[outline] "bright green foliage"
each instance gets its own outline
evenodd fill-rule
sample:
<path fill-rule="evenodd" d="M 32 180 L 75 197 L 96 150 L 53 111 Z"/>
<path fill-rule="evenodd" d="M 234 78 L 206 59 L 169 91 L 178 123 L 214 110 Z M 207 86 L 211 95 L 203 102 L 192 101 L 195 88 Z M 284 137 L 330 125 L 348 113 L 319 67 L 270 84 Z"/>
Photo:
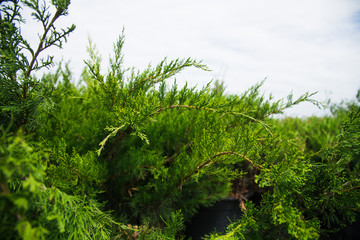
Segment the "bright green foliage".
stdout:
<path fill-rule="evenodd" d="M 334 117 L 275 120 L 271 117 L 303 101 L 317 102 L 311 99 L 313 94 L 306 93 L 295 100 L 291 94 L 286 100 L 275 101 L 260 94 L 261 82 L 240 95 L 226 95 L 222 84 L 216 82 L 213 89 L 210 84 L 200 89 L 177 85 L 173 78 L 178 73 L 190 67 L 208 70 L 206 66 L 194 59 L 165 59 L 155 66 L 149 65 L 144 71 L 124 67 L 123 56 L 124 34 L 114 44 L 114 55 L 110 58 L 108 71 L 101 73 L 101 57 L 90 40 L 89 57 L 79 85 L 74 84 L 67 64 L 58 66 L 56 72 L 45 74 L 40 80 L 30 74 L 34 71 L 52 65 L 52 58 L 38 59 L 39 53 L 51 46 L 61 46 L 74 27 L 58 31 L 53 23 L 61 16 L 67 14 L 70 1 L 50 1 L 56 10 L 51 15 L 45 2 L 33 1 L 1 1 L 1 21 L 0 118 L 1 132 L 0 164 L 1 208 L 2 221 L 0 235 L 15 239 L 183 239 L 184 223 L 189 221 L 201 206 L 209 206 L 230 194 L 241 197 L 236 185 L 240 179 L 262 191 L 262 200 L 259 206 L 247 201 L 243 206 L 244 214 L 242 219 L 231 224 L 225 234 L 211 234 L 209 239 L 315 239 L 331 230 L 355 220 L 359 205 L 359 107 L 354 102 L 349 109 L 338 109 Z M 44 26 L 44 33 L 40 36 L 38 48 L 33 50 L 20 34 L 21 18 L 20 7 L 28 7 L 33 10 L 33 16 Z"/>
<path fill-rule="evenodd" d="M 278 156 L 273 146 L 275 139 L 263 120 L 292 104 L 277 102 L 272 104 L 258 93 L 261 83 L 240 96 L 225 96 L 207 86 L 200 90 L 189 89 L 186 85 L 179 90 L 175 82 L 172 87 L 168 88 L 165 80 L 187 66 L 205 67 L 192 59 L 169 61 L 165 60 L 155 67 L 150 66 L 142 72 L 131 69 L 127 76 L 121 67 L 111 69 L 109 76 L 100 75 L 100 64 L 94 50 L 90 48 L 91 63 L 88 62 L 91 76 L 87 76 L 86 82 L 90 85 L 89 91 L 95 91 L 91 95 L 99 111 L 105 112 L 107 117 L 102 122 L 110 133 L 100 142 L 99 155 L 107 163 L 109 174 L 106 184 L 109 206 L 134 223 L 141 224 L 149 222 L 156 225 L 162 223 L 160 216 L 165 216 L 174 209 L 181 209 L 186 220 L 190 218 L 201 205 L 206 206 L 228 195 L 230 190 L 230 181 L 239 175 L 238 166 L 247 161 L 255 167 Z M 115 46 L 115 58 L 111 62 L 122 62 L 121 50 L 123 43 L 122 37 Z M 89 120 L 84 119 L 78 129 L 82 133 L 83 128 L 94 130 L 83 123 Z M 95 110 L 90 115 L 86 115 L 86 119 L 97 119 L 92 114 L 98 116 Z M 308 96 L 302 96 L 298 102 L 306 100 Z M 81 136 L 86 136 L 91 133 L 85 133 Z"/>
<path fill-rule="evenodd" d="M 268 171 L 262 171 L 258 177 L 259 186 L 271 186 L 272 190 L 265 194 L 259 206 L 255 206 L 250 203 L 246 204 L 247 209 L 243 218 L 229 226 L 227 234 L 223 236 L 211 235 L 209 239 L 226 239 L 232 237 L 236 239 L 263 239 L 265 235 L 267 239 L 289 239 L 288 233 L 299 239 L 316 239 L 319 233 L 326 238 L 328 234 L 336 231 L 359 218 L 360 203 L 359 186 L 359 130 L 360 112 L 358 103 L 352 103 L 347 108 L 341 107 L 335 109 L 333 117 L 312 118 L 304 119 L 290 119 L 276 120 L 274 130 L 281 129 L 279 133 L 283 136 L 292 136 L 286 147 L 287 156 L 280 164 L 273 163 Z M 290 148 L 301 150 L 297 158 L 290 157 Z"/>
<path fill-rule="evenodd" d="M 0 232 L 3 239 L 12 239 L 20 237 L 24 239 L 98 239 L 110 238 L 112 234 L 111 226 L 119 224 L 114 222 L 109 214 L 102 211 L 103 207 L 96 201 L 88 197 L 85 193 L 70 195 L 62 191 L 52 184 L 44 184 L 47 170 L 46 166 L 49 162 L 48 157 L 49 151 L 37 150 L 43 147 L 33 143 L 28 143 L 21 134 L 21 132 L 14 136 L 2 130 L 1 133 L 1 144 L 0 155 L 1 161 L 0 184 L 1 188 L 0 205 L 2 218 Z M 58 183 L 55 173 L 51 182 Z M 63 179 L 63 185 L 67 179 Z"/>
<path fill-rule="evenodd" d="M 0 231 L 2 236 L 9 236 L 10 240 L 16 233 L 26 239 L 43 238 L 47 230 L 41 226 L 32 225 L 29 218 L 26 216 L 34 200 L 41 191 L 41 182 L 44 172 L 44 167 L 41 163 L 43 157 L 46 157 L 46 153 L 38 150 L 38 146 L 32 146 L 26 143 L 20 132 L 16 136 L 12 136 L 1 128 L 0 143 L 0 158 L 1 162 L 0 179 L 1 193 L 0 197 L 1 221 L 1 227 Z"/>

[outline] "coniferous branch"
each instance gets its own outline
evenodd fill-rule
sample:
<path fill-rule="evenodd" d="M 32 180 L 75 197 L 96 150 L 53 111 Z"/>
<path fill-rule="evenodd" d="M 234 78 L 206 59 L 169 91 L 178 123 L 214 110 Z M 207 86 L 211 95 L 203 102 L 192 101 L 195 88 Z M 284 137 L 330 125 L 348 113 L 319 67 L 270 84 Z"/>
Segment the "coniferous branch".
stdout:
<path fill-rule="evenodd" d="M 108 77 L 116 79 L 117 83 L 118 83 L 119 87 L 123 88 L 124 86 L 124 80 L 125 76 L 123 75 L 130 69 L 124 69 L 123 65 L 124 61 L 124 57 L 123 53 L 122 53 L 125 40 L 125 30 L 123 27 L 122 32 L 122 33 L 114 44 L 114 57 L 109 59 L 110 68 L 110 72 Z"/>
<path fill-rule="evenodd" d="M 210 71 L 209 70 L 206 65 L 204 65 L 197 61 L 189 58 L 182 60 L 177 59 L 171 61 L 167 64 L 167 58 L 166 58 L 160 62 L 160 63 L 155 69 L 151 70 L 150 66 L 144 73 L 143 79 L 135 80 L 130 89 L 129 94 L 133 91 L 140 87 L 146 87 L 146 89 L 150 88 L 153 85 L 171 77 L 188 67 L 195 67 L 206 71 Z M 149 72 L 149 74 L 146 73 Z"/>
<path fill-rule="evenodd" d="M 58 33 L 54 25 L 56 21 L 59 17 L 67 14 L 66 10 L 70 2 L 63 6 L 56 3 L 62 1 L 53 1 L 53 3 L 57 7 L 55 13 L 49 22 L 51 16 L 48 12 L 48 7 L 46 7 L 45 1 L 41 7 L 39 4 L 39 0 L 32 0 L 30 1 L 23 1 L 26 5 L 34 10 L 33 16 L 42 23 L 44 32 L 43 32 L 36 50 L 29 50 L 32 54 L 32 58 L 28 67 L 25 73 L 25 78 L 28 78 L 33 70 L 38 69 L 49 66 L 52 62 L 52 57 L 46 61 L 44 61 L 40 67 L 37 62 L 39 54 L 46 49 L 51 46 L 56 46 L 60 48 L 62 47 L 62 42 L 63 38 L 66 41 L 69 34 L 75 30 L 75 25 L 73 25 L 66 30 L 62 30 L 62 33 Z M 50 33 L 50 36 L 47 35 Z"/>
<path fill-rule="evenodd" d="M 287 102 L 281 107 L 278 108 L 264 116 L 264 118 L 267 118 L 271 116 L 276 114 L 281 113 L 285 110 L 299 104 L 303 102 L 309 102 L 313 104 L 319 108 L 320 109 L 326 108 L 326 106 L 322 103 L 311 98 L 313 96 L 318 93 L 316 92 L 310 93 L 306 92 L 306 93 L 302 95 L 297 99 L 294 102 L 293 98 L 293 94 L 289 94 L 287 98 Z"/>
<path fill-rule="evenodd" d="M 226 152 L 222 152 L 217 154 L 213 156 L 209 159 L 197 166 L 190 174 L 186 175 L 178 185 L 181 189 L 182 187 L 182 185 L 187 181 L 195 174 L 199 172 L 202 168 L 207 167 L 212 164 L 214 163 L 213 160 L 218 157 L 226 155 L 235 155 L 244 159 L 250 163 L 250 164 L 256 168 L 261 168 L 261 166 L 257 166 L 252 160 L 245 156 L 241 154 L 232 151 L 228 151 Z"/>
<path fill-rule="evenodd" d="M 107 135 L 105 139 L 98 145 L 100 145 L 100 149 L 96 152 L 98 152 L 98 155 L 100 155 L 102 150 L 104 147 L 109 138 L 117 135 L 118 131 L 126 127 L 126 125 L 121 125 L 120 127 L 114 128 L 107 128 L 107 130 L 112 131 L 109 135 Z"/>
<path fill-rule="evenodd" d="M 5 15 L 0 14 L 1 48 L 1 63 L 3 67 L 0 70 L 0 84 L 7 89 L 12 88 L 6 92 L 8 96 L 1 102 L 1 108 L 5 110 L 4 115 L 6 114 L 9 121 L 15 121 L 17 126 L 23 126 L 24 133 L 29 126 L 31 116 L 41 104 L 43 100 L 36 95 L 41 82 L 30 76 L 32 72 L 44 67 L 48 67 L 53 64 L 53 57 L 49 56 L 44 59 L 39 59 L 39 56 L 43 51 L 52 46 L 62 47 L 62 42 L 67 40 L 68 35 L 75 29 L 74 25 L 65 30 L 58 32 L 54 24 L 59 17 L 67 14 L 67 8 L 71 1 L 65 0 L 51 1 L 56 8 L 56 11 L 51 19 L 50 9 L 44 0 L 42 4 L 37 0 L 25 0 L 23 1 L 15 0 L 10 3 L 1 3 L 2 13 Z M 33 17 L 42 24 L 44 33 L 39 37 L 39 43 L 36 50 L 32 49 L 29 43 L 22 37 L 20 30 L 24 21 L 21 16 L 21 4 L 31 9 Z M 24 54 L 25 50 L 31 54 L 29 60 Z M 18 72 L 21 72 L 20 78 Z"/>
<path fill-rule="evenodd" d="M 22 48 L 18 46 L 23 40 L 19 30 L 16 25 L 17 24 L 24 22 L 20 14 L 20 8 L 19 1 L 12 1 L 12 5 L 5 3 L 6 4 L 1 3 L 0 19 L 0 23 L 1 43 L 0 42 L 1 50 L 1 63 L 2 67 L 0 70 L 0 75 L 3 78 L 10 78 L 11 81 L 16 82 L 16 72 L 20 69 L 22 69 L 22 62 L 26 60 L 25 56 L 20 52 Z"/>
<path fill-rule="evenodd" d="M 267 125 L 262 121 L 258 119 L 256 119 L 248 115 L 243 113 L 230 111 L 226 110 L 215 109 L 213 108 L 201 107 L 185 105 L 173 105 L 161 108 L 160 108 L 154 112 L 149 115 L 150 116 L 157 114 L 165 110 L 175 108 L 184 108 L 200 110 L 201 109 L 213 112 L 216 112 L 225 114 L 229 114 L 237 116 L 241 116 L 250 120 L 258 123 L 264 127 L 270 134 L 272 134 Z"/>

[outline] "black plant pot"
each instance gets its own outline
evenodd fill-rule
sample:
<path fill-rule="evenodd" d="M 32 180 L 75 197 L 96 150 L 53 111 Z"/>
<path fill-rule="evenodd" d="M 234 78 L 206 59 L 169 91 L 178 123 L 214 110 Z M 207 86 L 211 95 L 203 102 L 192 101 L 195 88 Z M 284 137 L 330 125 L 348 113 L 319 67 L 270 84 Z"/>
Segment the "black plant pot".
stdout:
<path fill-rule="evenodd" d="M 212 233 L 216 228 L 216 231 L 220 233 L 224 233 L 227 226 L 231 223 L 241 218 L 242 212 L 239 206 L 239 202 L 235 199 L 225 199 L 218 202 L 214 205 L 212 207 L 199 209 L 199 211 L 192 219 L 190 224 L 186 228 L 186 236 L 192 238 L 192 240 L 201 240 L 204 235 Z"/>
<path fill-rule="evenodd" d="M 230 198 L 219 201 L 211 207 L 207 208 L 200 208 L 197 214 L 193 217 L 191 221 L 186 227 L 186 236 L 192 238 L 192 240 L 201 240 L 204 235 L 212 233 L 215 229 L 219 233 L 225 233 L 226 228 L 230 223 L 240 219 L 241 215 L 243 214 L 239 206 L 238 200 Z M 321 236 L 319 240 L 356 240 L 360 239 L 360 220 L 348 226 L 336 233 L 331 234 L 325 237 Z M 256 198 L 255 200 L 260 200 Z"/>
<path fill-rule="evenodd" d="M 320 237 L 320 240 L 359 240 L 360 238 L 360 221 L 357 221 L 346 227 L 338 232 L 334 233 L 329 236 L 325 237 Z"/>

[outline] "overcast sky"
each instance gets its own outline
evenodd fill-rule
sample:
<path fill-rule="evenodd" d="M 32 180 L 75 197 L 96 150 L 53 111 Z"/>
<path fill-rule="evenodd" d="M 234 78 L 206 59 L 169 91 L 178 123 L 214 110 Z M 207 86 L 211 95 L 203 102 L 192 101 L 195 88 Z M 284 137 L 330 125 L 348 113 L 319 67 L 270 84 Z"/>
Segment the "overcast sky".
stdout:
<path fill-rule="evenodd" d="M 177 76 L 177 81 L 181 84 L 187 81 L 193 85 L 202 86 L 213 79 L 224 80 L 228 93 L 240 94 L 253 85 L 267 77 L 263 90 L 267 94 L 271 93 L 277 98 L 286 97 L 291 91 L 297 96 L 308 91 L 312 92 L 317 91 L 316 99 L 322 101 L 330 98 L 335 102 L 345 99 L 353 99 L 360 86 L 360 0 L 201 0 L 184 0 L 180 1 L 164 0 L 72 0 L 68 16 L 58 20 L 68 25 L 73 23 L 78 27 L 61 50 L 55 49 L 57 59 L 71 60 L 70 65 L 76 79 L 84 68 L 83 60 L 88 58 L 86 50 L 89 35 L 101 54 L 105 67 L 112 51 L 114 43 L 124 27 L 126 40 L 124 50 L 126 66 L 143 69 L 150 63 L 155 65 L 165 57 L 172 59 L 192 57 L 201 61 L 214 71 L 188 70 Z M 288 115 L 308 116 L 314 114 L 322 114 L 308 103 L 287 112 Z M 29 35 L 33 34 L 30 27 L 23 32 Z"/>

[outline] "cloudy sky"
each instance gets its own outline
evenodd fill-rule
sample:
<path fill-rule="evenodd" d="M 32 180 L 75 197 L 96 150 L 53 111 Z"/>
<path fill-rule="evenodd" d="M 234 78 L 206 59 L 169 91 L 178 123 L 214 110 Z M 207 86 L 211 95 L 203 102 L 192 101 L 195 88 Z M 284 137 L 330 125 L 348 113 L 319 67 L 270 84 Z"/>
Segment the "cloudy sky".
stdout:
<path fill-rule="evenodd" d="M 187 70 L 176 77 L 180 85 L 186 81 L 194 85 L 202 86 L 213 79 L 224 80 L 228 93 L 240 94 L 253 85 L 267 78 L 262 90 L 267 94 L 271 93 L 277 98 L 284 98 L 292 91 L 296 97 L 307 91 L 312 92 L 319 91 L 315 98 L 320 101 L 326 101 L 329 97 L 335 102 L 345 99 L 353 99 L 360 88 L 360 0 L 184 0 L 180 1 L 166 0 L 72 0 L 68 16 L 58 20 L 67 25 L 74 23 L 77 27 L 62 50 L 55 49 L 54 53 L 59 59 L 70 60 L 70 65 L 76 79 L 84 67 L 83 60 L 88 58 L 86 50 L 89 37 L 93 40 L 102 56 L 105 68 L 114 44 L 124 26 L 126 39 L 124 51 L 126 66 L 143 69 L 150 63 L 155 64 L 167 57 L 171 59 L 193 57 L 201 61 L 214 71 Z M 288 115 L 306 116 L 323 113 L 309 104 L 304 104 L 287 112 Z M 28 27 L 24 32 L 29 35 L 34 35 L 32 28 Z"/>

